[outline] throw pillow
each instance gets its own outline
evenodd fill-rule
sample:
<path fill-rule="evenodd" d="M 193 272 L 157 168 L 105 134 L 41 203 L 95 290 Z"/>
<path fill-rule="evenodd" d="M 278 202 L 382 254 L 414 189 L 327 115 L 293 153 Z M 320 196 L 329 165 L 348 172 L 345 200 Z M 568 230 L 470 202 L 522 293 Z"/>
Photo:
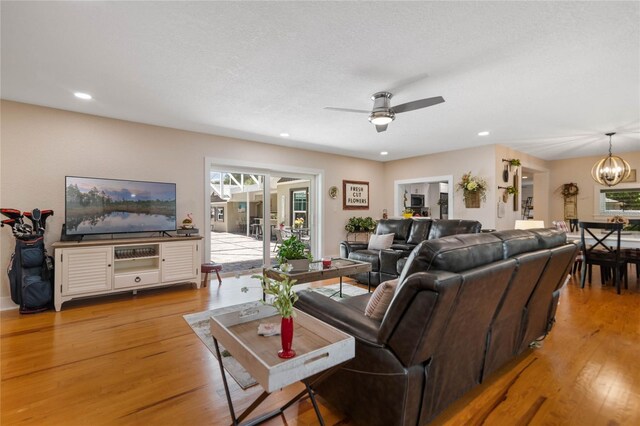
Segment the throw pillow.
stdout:
<path fill-rule="evenodd" d="M 398 279 L 386 281 L 377 286 L 374 292 L 371 296 L 365 310 L 365 316 L 369 317 L 378 321 L 382 320 L 388 308 L 395 293 L 396 288 L 398 284 Z"/>
<path fill-rule="evenodd" d="M 394 233 L 388 234 L 378 234 L 380 235 L 375 234 L 371 235 L 368 245 L 368 250 L 378 250 L 389 249 L 393 243 Z"/>

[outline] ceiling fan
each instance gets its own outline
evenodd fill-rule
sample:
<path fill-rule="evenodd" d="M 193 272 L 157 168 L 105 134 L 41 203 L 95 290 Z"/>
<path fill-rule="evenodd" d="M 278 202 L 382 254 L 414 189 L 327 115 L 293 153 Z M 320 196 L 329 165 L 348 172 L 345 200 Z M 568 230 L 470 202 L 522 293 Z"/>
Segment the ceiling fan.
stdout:
<path fill-rule="evenodd" d="M 369 114 L 368 120 L 375 125 L 377 132 L 381 132 L 386 131 L 388 124 L 395 119 L 395 115 L 399 113 L 411 111 L 436 105 L 446 101 L 440 96 L 418 100 L 402 104 L 392 107 L 390 105 L 390 100 L 393 95 L 389 92 L 377 92 L 370 97 L 374 102 L 373 110 L 371 111 L 344 108 L 326 107 L 324 109 L 339 111 L 361 113 L 365 113 Z"/>

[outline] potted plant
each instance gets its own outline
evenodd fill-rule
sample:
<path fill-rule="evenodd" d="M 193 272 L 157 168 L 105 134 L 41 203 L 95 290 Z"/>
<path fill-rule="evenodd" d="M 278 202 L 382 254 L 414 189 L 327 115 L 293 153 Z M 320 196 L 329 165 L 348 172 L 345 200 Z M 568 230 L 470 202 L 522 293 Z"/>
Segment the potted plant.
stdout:
<path fill-rule="evenodd" d="M 291 237 L 282 241 L 277 253 L 277 258 L 280 264 L 288 263 L 293 266 L 293 270 L 301 271 L 302 270 L 308 270 L 310 259 L 311 261 L 311 254 L 307 252 L 305 244 L 295 236 L 291 236 Z"/>
<path fill-rule="evenodd" d="M 409 209 L 408 207 L 404 209 L 402 215 L 403 213 L 403 217 L 408 218 L 409 218 L 413 217 L 414 213 L 414 212 L 410 207 Z"/>
<path fill-rule="evenodd" d="M 480 208 L 480 200 L 486 201 L 486 196 L 487 184 L 485 180 L 471 175 L 471 171 L 462 176 L 461 181 L 457 185 L 457 190 L 462 190 L 466 208 Z"/>
<path fill-rule="evenodd" d="M 374 232 L 377 224 L 375 220 L 370 217 L 351 217 L 345 226 L 345 230 L 350 233 L 361 232 L 365 232 L 369 233 Z"/>
<path fill-rule="evenodd" d="M 256 278 L 260 280 L 263 293 L 267 295 L 272 296 L 269 302 L 263 302 L 274 307 L 281 316 L 281 339 L 282 349 L 278 353 L 279 358 L 293 358 L 296 354 L 292 348 L 293 332 L 293 318 L 295 315 L 293 308 L 294 303 L 298 300 L 298 294 L 292 289 L 297 280 L 291 278 L 285 274 L 280 274 L 280 280 L 270 278 L 263 275 L 253 275 L 252 278 Z M 245 291 L 244 287 L 241 291 Z"/>

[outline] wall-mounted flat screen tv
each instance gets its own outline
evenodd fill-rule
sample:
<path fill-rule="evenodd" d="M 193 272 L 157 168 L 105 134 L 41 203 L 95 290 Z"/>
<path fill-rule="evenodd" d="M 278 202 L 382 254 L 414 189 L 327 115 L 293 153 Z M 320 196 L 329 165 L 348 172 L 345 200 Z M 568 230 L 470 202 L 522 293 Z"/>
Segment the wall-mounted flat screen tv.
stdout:
<path fill-rule="evenodd" d="M 67 176 L 65 184 L 65 222 L 67 235 L 81 235 L 172 231 L 176 230 L 176 183 L 166 183 Z"/>

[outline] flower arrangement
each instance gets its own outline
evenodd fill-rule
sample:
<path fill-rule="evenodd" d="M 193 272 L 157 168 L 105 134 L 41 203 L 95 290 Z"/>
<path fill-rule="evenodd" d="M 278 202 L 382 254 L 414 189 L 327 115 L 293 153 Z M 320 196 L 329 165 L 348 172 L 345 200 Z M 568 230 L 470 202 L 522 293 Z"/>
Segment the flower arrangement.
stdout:
<path fill-rule="evenodd" d="M 457 189 L 463 191 L 463 195 L 465 200 L 473 194 L 477 193 L 483 201 L 486 201 L 487 182 L 483 179 L 471 175 L 471 171 L 462 176 L 461 181 L 457 185 Z"/>
<path fill-rule="evenodd" d="M 513 186 L 509 186 L 505 189 L 508 194 L 512 195 L 516 195 L 518 194 L 518 190 L 517 187 Z"/>
<path fill-rule="evenodd" d="M 612 223 L 620 223 L 625 225 L 625 226 L 629 225 L 629 221 L 628 219 L 624 217 L 619 215 L 616 215 L 612 217 L 607 219 L 607 222 Z"/>
<path fill-rule="evenodd" d="M 304 223 L 304 218 L 296 218 L 294 221 L 293 227 L 298 229 L 303 227 Z"/>
<path fill-rule="evenodd" d="M 284 274 L 280 274 L 281 280 L 272 279 L 263 275 L 254 275 L 251 277 L 260 280 L 263 293 L 274 297 L 268 302 L 262 301 L 262 303 L 274 306 L 280 315 L 284 318 L 289 318 L 296 315 L 293 309 L 294 304 L 298 299 L 298 295 L 292 288 L 297 281 Z M 241 287 L 242 292 L 248 292 L 248 287 Z"/>
<path fill-rule="evenodd" d="M 566 184 L 563 184 L 561 188 L 561 194 L 564 199 L 571 197 L 576 196 L 579 194 L 579 189 L 576 183 L 570 183 Z"/>

